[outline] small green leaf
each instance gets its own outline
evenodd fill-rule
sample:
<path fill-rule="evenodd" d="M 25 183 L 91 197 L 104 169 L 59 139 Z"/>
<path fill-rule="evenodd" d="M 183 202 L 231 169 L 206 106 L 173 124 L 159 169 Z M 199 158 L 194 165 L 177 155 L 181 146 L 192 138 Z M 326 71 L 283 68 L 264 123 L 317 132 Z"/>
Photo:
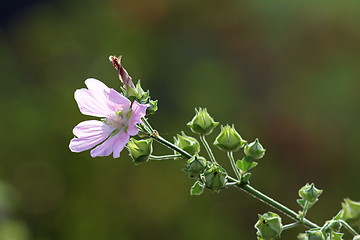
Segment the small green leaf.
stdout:
<path fill-rule="evenodd" d="M 242 160 L 238 160 L 236 163 L 237 167 L 244 172 L 245 172 L 257 166 L 258 163 L 253 161 L 252 160 L 252 159 L 248 157 L 244 157 Z"/>
<path fill-rule="evenodd" d="M 201 195 L 203 192 L 204 188 L 204 184 L 202 182 L 198 181 L 197 180 L 191 188 L 190 194 L 193 195 Z"/>
<path fill-rule="evenodd" d="M 251 173 L 249 172 L 247 173 L 245 173 L 242 177 L 241 182 L 243 183 L 247 183 L 248 185 L 249 181 L 250 177 L 251 177 Z"/>

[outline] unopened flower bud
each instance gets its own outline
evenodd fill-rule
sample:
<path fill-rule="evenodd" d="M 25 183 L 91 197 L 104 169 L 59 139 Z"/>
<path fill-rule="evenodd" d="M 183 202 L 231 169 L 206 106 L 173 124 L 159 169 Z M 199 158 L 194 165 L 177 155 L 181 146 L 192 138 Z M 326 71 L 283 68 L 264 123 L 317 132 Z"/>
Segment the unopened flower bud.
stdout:
<path fill-rule="evenodd" d="M 196 113 L 196 114 L 192 120 L 187 124 L 191 130 L 195 133 L 202 135 L 206 135 L 210 134 L 213 130 L 218 124 L 218 122 L 215 122 L 211 116 L 208 113 L 206 108 L 198 108 L 200 109 L 195 109 Z"/>
<path fill-rule="evenodd" d="M 216 164 L 212 164 L 209 168 L 205 170 L 204 174 L 205 178 L 205 186 L 215 191 L 219 191 L 221 189 L 225 188 L 227 181 L 227 176 L 228 176 L 227 172 L 223 168 Z"/>
<path fill-rule="evenodd" d="M 321 194 L 323 191 L 316 188 L 312 182 L 312 184 L 308 184 L 308 182 L 306 185 L 302 187 L 299 191 L 299 196 L 303 199 L 311 203 L 315 202 Z"/>
<path fill-rule="evenodd" d="M 325 240 L 325 238 L 321 230 L 319 229 L 314 229 L 306 231 L 307 240 Z"/>
<path fill-rule="evenodd" d="M 259 219 L 257 223 L 255 225 L 256 230 L 257 228 L 257 236 L 265 240 L 266 239 L 272 240 L 273 239 L 277 239 L 280 235 L 283 229 L 280 216 L 276 214 L 271 212 L 268 212 L 262 215 L 259 215 Z"/>
<path fill-rule="evenodd" d="M 251 157 L 255 159 L 259 159 L 263 157 L 266 151 L 260 143 L 258 139 L 256 138 L 257 139 L 253 142 L 247 144 L 244 148 L 244 152 L 246 155 Z"/>
<path fill-rule="evenodd" d="M 179 133 L 177 136 L 177 138 L 175 138 L 175 145 L 187 152 L 191 155 L 194 155 L 200 152 L 200 145 L 198 141 L 194 138 L 186 135 L 185 134 L 183 131 L 181 136 Z"/>
<path fill-rule="evenodd" d="M 147 139 L 137 140 L 132 138 L 128 143 L 127 148 L 129 150 L 129 154 L 130 156 L 133 160 L 135 164 L 137 164 L 148 161 L 151 154 L 153 150 L 152 144 L 152 140 L 151 138 Z"/>
<path fill-rule="evenodd" d="M 234 127 L 235 126 L 230 127 L 230 125 L 225 125 L 227 126 L 221 126 L 221 131 L 220 133 L 215 140 L 214 145 L 215 145 L 219 148 L 224 151 L 229 151 L 234 152 L 238 150 L 245 145 L 246 141 L 241 138 L 241 137 Z"/>
<path fill-rule="evenodd" d="M 190 177 L 196 177 L 203 173 L 206 167 L 206 160 L 204 157 L 198 156 L 193 156 L 192 158 L 188 160 L 184 170 L 188 173 Z"/>
<path fill-rule="evenodd" d="M 353 226 L 355 226 L 360 225 L 360 202 L 356 202 L 349 199 L 344 199 L 344 203 L 342 203 L 342 207 L 343 211 L 342 216 L 341 218 L 348 223 Z"/>

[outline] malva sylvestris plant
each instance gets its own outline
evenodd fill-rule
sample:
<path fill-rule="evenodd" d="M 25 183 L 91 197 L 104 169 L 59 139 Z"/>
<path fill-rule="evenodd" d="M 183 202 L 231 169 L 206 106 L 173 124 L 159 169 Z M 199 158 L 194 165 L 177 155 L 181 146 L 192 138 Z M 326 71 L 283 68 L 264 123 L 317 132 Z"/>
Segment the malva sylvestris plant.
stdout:
<path fill-rule="evenodd" d="M 91 149 L 90 154 L 93 157 L 113 155 L 114 158 L 118 158 L 125 147 L 136 165 L 151 160 L 184 160 L 184 170 L 195 182 L 190 191 L 190 195 L 201 195 L 206 188 L 216 192 L 229 187 L 235 187 L 249 194 L 290 218 L 291 222 L 287 224 L 283 224 L 281 217 L 272 211 L 259 215 L 259 219 L 255 225 L 257 240 L 271 240 L 280 239 L 282 231 L 302 225 L 308 229 L 298 235 L 298 240 L 342 240 L 344 236 L 343 229 L 355 240 L 360 238 L 358 231 L 360 224 L 360 202 L 345 199 L 337 215 L 327 221 L 323 225 L 319 225 L 306 218 L 308 210 L 317 202 L 322 190 L 316 188 L 313 183 L 307 184 L 299 190 L 299 196 L 297 200 L 301 210 L 296 212 L 278 202 L 251 186 L 249 181 L 251 174 L 250 170 L 258 165 L 257 161 L 263 158 L 266 151 L 258 139 L 248 142 L 242 138 L 233 125 L 222 125 L 220 131 L 213 145 L 225 152 L 230 162 L 234 176 L 230 176 L 228 172 L 215 157 L 206 138 L 219 124 L 210 115 L 205 108 L 195 109 L 195 116 L 187 125 L 194 134 L 198 135 L 200 142 L 194 137 L 188 136 L 183 132 L 174 137 L 174 143 L 163 138 L 149 123 L 148 117 L 157 111 L 157 100 L 150 99 L 150 92 L 142 89 L 140 81 L 135 85 L 127 72 L 121 64 L 121 57 L 110 56 L 110 61 L 118 72 L 118 76 L 123 85 L 119 92 L 109 87 L 97 79 L 88 79 L 84 82 L 87 87 L 75 91 L 75 99 L 82 114 L 96 117 L 101 119 L 84 121 L 75 126 L 73 130 L 74 138 L 70 140 L 69 149 L 74 152 L 80 152 Z M 152 155 L 154 141 L 171 150 L 173 154 L 159 156 Z M 234 154 L 238 152 L 243 148 L 243 157 L 239 160 L 235 160 Z M 207 156 L 200 155 L 202 146 Z"/>

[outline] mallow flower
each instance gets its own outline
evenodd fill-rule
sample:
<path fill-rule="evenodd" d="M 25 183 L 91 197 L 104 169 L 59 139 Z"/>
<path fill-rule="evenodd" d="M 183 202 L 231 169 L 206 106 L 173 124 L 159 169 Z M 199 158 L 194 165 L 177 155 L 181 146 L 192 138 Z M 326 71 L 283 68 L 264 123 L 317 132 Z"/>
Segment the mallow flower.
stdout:
<path fill-rule="evenodd" d="M 138 134 L 138 129 L 135 124 L 143 123 L 141 119 L 145 116 L 149 104 L 141 104 L 135 101 L 133 103 L 128 99 L 115 90 L 106 86 L 105 84 L 98 80 L 90 78 L 85 81 L 87 88 L 84 88 L 76 90 L 74 96 L 81 113 L 85 115 L 93 116 L 103 118 L 100 120 L 89 120 L 81 122 L 73 129 L 74 138 L 70 142 L 69 147 L 72 152 L 81 152 L 93 148 L 89 153 L 92 157 L 113 155 L 114 159 L 120 157 L 120 153 L 124 148 L 128 142 L 130 137 Z"/>

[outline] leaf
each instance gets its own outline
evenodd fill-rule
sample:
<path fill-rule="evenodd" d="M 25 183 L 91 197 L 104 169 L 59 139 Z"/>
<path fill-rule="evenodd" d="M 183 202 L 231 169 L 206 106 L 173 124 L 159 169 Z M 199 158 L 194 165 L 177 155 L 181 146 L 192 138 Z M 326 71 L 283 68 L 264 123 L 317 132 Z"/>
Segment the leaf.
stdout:
<path fill-rule="evenodd" d="M 244 183 L 248 184 L 249 182 L 250 176 L 251 178 L 251 173 L 249 172 L 247 173 L 245 173 L 242 177 L 241 182 Z"/>
<path fill-rule="evenodd" d="M 201 195 L 203 192 L 204 188 L 204 184 L 202 182 L 198 181 L 197 180 L 191 188 L 190 193 L 192 195 Z"/>
<path fill-rule="evenodd" d="M 242 160 L 238 160 L 236 163 L 236 166 L 241 170 L 244 172 L 245 172 L 257 166 L 258 163 L 250 160 L 248 158 L 244 157 Z"/>

